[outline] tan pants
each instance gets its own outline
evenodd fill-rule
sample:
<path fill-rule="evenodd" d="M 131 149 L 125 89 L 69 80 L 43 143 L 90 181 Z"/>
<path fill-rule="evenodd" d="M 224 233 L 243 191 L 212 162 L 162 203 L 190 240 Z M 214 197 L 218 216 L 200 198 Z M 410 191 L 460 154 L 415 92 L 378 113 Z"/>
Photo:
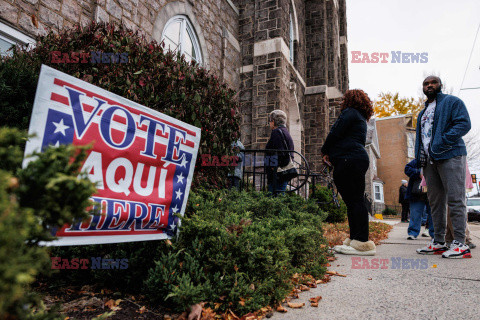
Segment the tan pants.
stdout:
<path fill-rule="evenodd" d="M 445 239 L 446 242 L 451 243 L 453 240 L 453 228 L 452 223 L 450 217 L 450 213 L 448 209 L 447 218 L 447 228 L 446 232 Z M 472 242 L 472 239 L 470 235 L 470 231 L 467 222 L 466 227 L 465 234 L 466 236 L 465 243 L 468 244 Z"/>

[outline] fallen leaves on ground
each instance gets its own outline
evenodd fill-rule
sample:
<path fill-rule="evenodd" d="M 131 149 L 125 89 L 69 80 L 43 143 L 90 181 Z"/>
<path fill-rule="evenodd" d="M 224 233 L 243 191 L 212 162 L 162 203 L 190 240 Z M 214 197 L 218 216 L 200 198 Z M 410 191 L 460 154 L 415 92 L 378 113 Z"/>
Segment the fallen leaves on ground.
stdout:
<path fill-rule="evenodd" d="M 297 303 L 287 302 L 287 306 L 290 308 L 301 308 L 306 304 L 304 303 Z"/>
<path fill-rule="evenodd" d="M 122 308 L 118 306 L 122 301 L 122 299 L 119 299 L 115 300 L 111 299 L 107 301 L 106 301 L 104 305 L 109 308 L 109 309 L 114 311 L 119 310 Z M 143 313 L 142 311 L 141 313 Z"/>
<path fill-rule="evenodd" d="M 394 226 L 383 223 L 375 222 L 371 222 L 369 225 L 369 239 L 373 241 L 376 245 L 379 245 L 381 240 L 387 239 L 388 237 L 388 233 L 394 228 L 392 227 Z"/>
<path fill-rule="evenodd" d="M 285 313 L 289 311 L 288 310 L 282 306 L 280 304 L 276 309 L 277 312 Z"/>
<path fill-rule="evenodd" d="M 98 298 L 94 297 L 85 297 L 87 296 L 71 301 L 62 305 L 62 312 L 66 312 L 64 313 L 75 311 L 83 311 L 88 309 L 97 308 L 103 308 L 104 305 L 102 300 Z"/>
<path fill-rule="evenodd" d="M 198 320 L 201 318 L 202 314 L 202 310 L 205 303 L 198 303 L 200 304 L 196 304 L 190 307 L 190 312 L 188 316 L 188 320 Z"/>
<path fill-rule="evenodd" d="M 204 320 L 214 320 L 216 315 L 216 313 L 210 308 L 203 308 L 202 310 L 202 314 L 201 319 Z"/>
<path fill-rule="evenodd" d="M 342 277 L 346 277 L 346 275 L 338 273 L 337 271 L 329 271 L 331 270 L 325 272 L 327 273 L 325 274 L 329 275 L 333 275 Z"/>
<path fill-rule="evenodd" d="M 309 300 L 311 307 L 318 307 L 319 301 L 323 298 L 320 296 L 315 296 L 317 297 L 313 297 L 309 299 Z"/>
<path fill-rule="evenodd" d="M 303 291 L 307 291 L 311 289 L 307 286 L 305 285 L 300 285 L 299 288 L 299 290 Z"/>
<path fill-rule="evenodd" d="M 191 306 L 190 314 L 186 313 L 168 316 L 169 315 L 162 315 L 165 320 L 171 319 L 178 320 L 257 320 L 271 317 L 274 311 L 284 313 L 288 311 L 285 307 L 296 309 L 304 307 L 305 303 L 292 302 L 291 300 L 299 298 L 299 293 L 318 287 L 317 285 L 328 283 L 332 276 L 346 277 L 346 275 L 341 274 L 336 271 L 328 270 L 322 279 L 316 279 L 309 275 L 295 273 L 291 280 L 294 286 L 291 292 L 285 299 L 285 306 L 279 305 L 276 308 L 266 307 L 251 313 L 242 316 L 238 316 L 229 309 L 222 314 L 217 313 L 226 297 L 222 296 L 216 303 L 212 302 L 208 303 L 211 307 L 205 308 L 205 303 Z M 91 311 L 100 311 L 104 309 L 115 311 L 121 309 L 119 305 L 122 301 L 117 293 L 107 289 L 95 290 L 94 286 L 84 286 L 79 289 L 64 288 L 62 291 L 68 295 L 80 295 L 84 296 L 64 304 L 64 309 L 74 312 Z M 324 224 L 324 236 L 328 241 L 328 246 L 342 244 L 343 240 L 348 237 L 349 233 L 348 223 Z M 369 227 L 370 239 L 377 244 L 382 240 L 388 238 L 388 233 L 393 227 L 382 223 L 370 223 Z M 129 295 L 124 298 L 122 308 L 131 308 L 131 304 L 135 304 L 136 314 L 147 314 L 160 315 L 133 301 L 141 302 L 145 297 L 140 295 L 136 297 Z M 318 307 L 321 296 L 308 299 L 311 307 Z M 336 257 L 327 255 L 326 260 L 325 267 L 331 266 L 330 262 L 336 261 Z M 59 300 L 57 296 L 52 295 L 50 304 Z M 239 305 L 245 305 L 245 298 L 240 298 Z M 249 289 L 256 290 L 255 286 L 252 282 Z M 326 248 L 327 244 L 324 244 L 322 249 Z M 101 299 L 95 296 L 99 295 Z"/>
<path fill-rule="evenodd" d="M 324 236 L 327 240 L 330 247 L 343 244 L 343 240 L 349 237 L 349 229 L 348 222 L 341 223 L 324 223 Z M 383 223 L 373 222 L 369 222 L 369 239 L 373 241 L 376 245 L 380 244 L 380 241 L 388 238 L 388 233 L 392 230 L 393 226 Z M 333 261 L 332 259 L 327 261 Z"/>

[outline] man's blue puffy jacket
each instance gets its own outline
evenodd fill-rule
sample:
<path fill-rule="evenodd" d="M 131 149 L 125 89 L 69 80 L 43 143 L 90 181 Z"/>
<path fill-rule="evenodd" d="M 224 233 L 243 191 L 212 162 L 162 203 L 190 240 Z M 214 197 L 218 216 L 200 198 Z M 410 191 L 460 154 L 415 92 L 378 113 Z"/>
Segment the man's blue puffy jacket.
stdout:
<path fill-rule="evenodd" d="M 436 105 L 434 117 L 434 121 L 432 131 L 432 138 L 428 149 L 430 157 L 434 160 L 443 160 L 467 154 L 466 147 L 462 137 L 469 132 L 471 125 L 469 115 L 465 105 L 462 100 L 454 96 L 442 93 L 438 93 L 436 99 Z M 420 149 L 422 148 L 421 131 L 421 119 L 428 105 L 426 101 L 425 107 L 418 115 L 416 132 L 415 157 L 420 164 Z"/>

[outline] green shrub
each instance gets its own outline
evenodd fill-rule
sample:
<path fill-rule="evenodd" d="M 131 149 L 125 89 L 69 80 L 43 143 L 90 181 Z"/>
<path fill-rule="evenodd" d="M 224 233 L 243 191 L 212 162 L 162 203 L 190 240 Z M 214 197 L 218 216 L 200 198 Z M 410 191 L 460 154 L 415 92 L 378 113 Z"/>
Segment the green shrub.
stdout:
<path fill-rule="evenodd" d="M 95 185 L 89 180 L 86 172 L 80 172 L 86 156 L 85 148 L 80 148 L 70 145 L 62 145 L 55 148 L 48 148 L 41 153 L 33 154 L 39 160 L 30 162 L 26 168 L 18 171 L 20 185 L 16 192 L 21 206 L 33 209 L 40 220 L 44 230 L 55 227 L 59 228 L 75 219 L 80 220 L 88 218 L 89 214 L 85 209 L 94 203 L 89 199 L 96 191 Z"/>
<path fill-rule="evenodd" d="M 25 134 L 16 129 L 0 128 L 0 319 L 62 319 L 57 313 L 46 311 L 36 295 L 30 293 L 29 286 L 40 273 L 48 273 L 50 266 L 47 250 L 36 245 L 39 240 L 51 239 L 46 229 L 47 224 L 58 225 L 83 217 L 89 204 L 88 199 L 95 190 L 94 185 L 77 171 L 83 154 L 72 147 L 49 149 L 43 154 L 39 154 L 25 169 L 20 168 L 22 160 L 22 148 L 26 138 Z M 74 202 L 62 201 L 58 198 L 66 189 L 75 196 L 65 195 L 66 199 Z M 44 194 L 32 201 L 31 197 L 40 193 Z"/>
<path fill-rule="evenodd" d="M 223 311 L 229 308 L 243 314 L 282 300 L 292 288 L 291 277 L 295 272 L 306 273 L 318 277 L 324 274 L 325 252 L 321 245 L 325 243 L 322 234 L 322 221 L 325 215 L 313 202 L 307 202 L 295 195 L 273 198 L 257 192 L 213 191 L 202 190 L 190 194 L 186 216 L 183 220 L 179 238 L 170 252 L 163 253 L 161 258 L 156 263 L 155 269 L 151 269 L 145 284 L 148 296 L 156 302 L 167 303 L 179 310 L 183 310 L 190 305 L 202 301 L 223 302 L 219 309 Z"/>
<path fill-rule="evenodd" d="M 315 188 L 315 192 L 312 197 L 323 211 L 327 212 L 327 216 L 325 221 L 330 223 L 343 222 L 347 220 L 347 208 L 343 200 L 341 199 L 339 193 L 337 196 L 338 201 L 340 206 L 338 207 L 334 202 L 332 196 L 332 191 L 325 187 L 318 184 Z"/>
<path fill-rule="evenodd" d="M 4 319 L 2 315 L 8 314 L 12 315 L 21 313 L 21 304 L 26 302 L 25 296 L 26 292 L 25 287 L 32 283 L 38 273 L 39 269 L 46 267 L 48 260 L 48 256 L 45 251 L 38 247 L 25 244 L 30 237 L 31 229 L 36 228 L 36 220 L 31 210 L 21 210 L 15 200 L 11 198 L 11 191 L 8 187 L 13 177 L 4 171 L 0 171 L 0 284 L 0 319 Z"/>
<path fill-rule="evenodd" d="M 34 49 L 27 52 L 19 50 L 15 51 L 12 57 L 4 57 L 0 64 L 0 110 L 2 114 L 0 126 L 13 126 L 27 130 L 30 117 L 41 64 L 45 64 L 63 72 L 93 84 L 114 93 L 185 122 L 201 128 L 202 134 L 194 184 L 218 187 L 224 179 L 226 167 L 201 167 L 201 154 L 222 155 L 233 155 L 230 144 L 239 138 L 239 128 L 240 118 L 234 92 L 219 81 L 215 75 L 194 63 L 187 63 L 184 59 L 164 50 L 162 45 L 155 42 L 149 42 L 137 33 L 127 30 L 121 26 L 97 24 L 93 23 L 87 27 L 64 30 L 59 35 L 51 33 L 39 39 Z M 128 63 L 93 64 L 89 63 L 51 63 L 53 51 L 68 52 L 89 52 L 94 51 L 128 53 Z"/>
<path fill-rule="evenodd" d="M 398 214 L 396 210 L 393 208 L 389 208 L 391 207 L 386 206 L 384 210 L 382 212 L 383 215 L 396 215 Z"/>
<path fill-rule="evenodd" d="M 190 193 L 185 216 L 182 222 L 179 238 L 170 245 L 163 241 L 152 241 L 117 244 L 53 248 L 51 254 L 65 259 L 99 257 L 118 259 L 129 258 L 128 270 L 59 270 L 48 280 L 52 285 L 71 284 L 95 284 L 102 288 L 108 288 L 128 293 L 140 293 L 152 299 L 152 303 L 168 306 L 177 311 L 184 311 L 191 305 L 201 301 L 222 303 L 218 308 L 223 312 L 228 308 L 242 315 L 281 300 L 289 293 L 292 287 L 291 276 L 297 272 L 321 277 L 325 270 L 325 241 L 322 235 L 322 222 L 326 215 L 313 201 L 306 201 L 295 195 L 273 198 L 257 192 L 211 191 L 201 189 Z"/>

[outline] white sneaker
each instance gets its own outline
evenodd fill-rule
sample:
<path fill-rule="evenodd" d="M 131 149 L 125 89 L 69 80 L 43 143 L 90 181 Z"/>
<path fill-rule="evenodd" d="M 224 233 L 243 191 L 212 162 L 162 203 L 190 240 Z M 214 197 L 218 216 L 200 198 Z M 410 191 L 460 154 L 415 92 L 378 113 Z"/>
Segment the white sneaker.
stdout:
<path fill-rule="evenodd" d="M 334 247 L 334 250 L 338 253 L 349 255 L 357 255 L 368 256 L 372 256 L 376 254 L 376 250 L 362 251 L 357 250 L 350 246 L 342 245 L 338 245 Z"/>
<path fill-rule="evenodd" d="M 423 237 L 430 237 L 429 232 L 429 231 L 426 227 L 424 231 L 421 235 Z"/>
<path fill-rule="evenodd" d="M 415 251 L 419 254 L 429 254 L 427 255 L 434 254 L 442 254 L 448 250 L 448 248 L 444 243 L 443 245 L 436 242 L 435 242 L 433 238 L 432 241 L 426 246 Z"/>
<path fill-rule="evenodd" d="M 453 240 L 450 246 L 448 251 L 445 251 L 442 255 L 443 258 L 472 258 L 469 246 L 459 242 L 455 240 Z"/>

